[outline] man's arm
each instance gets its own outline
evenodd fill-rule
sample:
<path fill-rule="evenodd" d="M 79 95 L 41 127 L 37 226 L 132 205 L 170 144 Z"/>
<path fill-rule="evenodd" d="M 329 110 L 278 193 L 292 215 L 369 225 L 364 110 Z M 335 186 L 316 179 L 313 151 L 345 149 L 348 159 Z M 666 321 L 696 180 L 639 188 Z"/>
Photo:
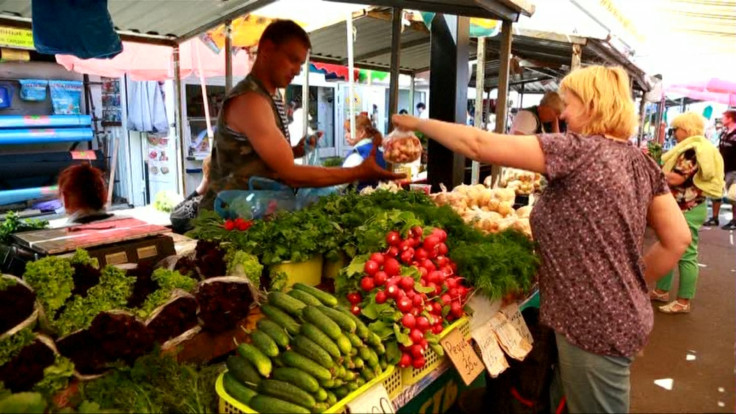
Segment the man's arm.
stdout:
<path fill-rule="evenodd" d="M 256 93 L 248 93 L 232 99 L 225 109 L 225 122 L 233 129 L 247 136 L 254 149 L 269 167 L 275 171 L 282 180 L 292 187 L 324 187 L 339 184 L 348 183 L 358 180 L 367 180 L 394 179 L 402 177 L 384 170 L 377 165 L 374 156 L 359 166 L 351 168 L 330 168 L 298 165 L 294 164 L 294 151 L 277 126 L 270 104 L 266 98 Z"/>

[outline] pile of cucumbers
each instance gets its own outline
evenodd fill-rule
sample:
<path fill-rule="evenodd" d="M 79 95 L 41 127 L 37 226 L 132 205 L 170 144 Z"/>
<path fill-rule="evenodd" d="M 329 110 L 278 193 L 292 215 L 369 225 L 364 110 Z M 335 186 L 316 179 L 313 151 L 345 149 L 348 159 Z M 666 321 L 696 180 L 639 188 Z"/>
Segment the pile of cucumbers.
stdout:
<path fill-rule="evenodd" d="M 350 393 L 382 373 L 386 369 L 385 348 L 379 336 L 374 333 L 357 317 L 338 305 L 337 299 L 331 294 L 297 282 L 289 293 L 273 292 L 268 294 L 266 303 L 261 305 L 262 312 L 266 317 L 257 323 L 257 329 L 251 332 L 251 342 L 238 345 L 237 353 L 227 360 L 228 371 L 224 376 L 224 388 L 230 396 L 260 413 L 299 413 L 322 412 Z"/>

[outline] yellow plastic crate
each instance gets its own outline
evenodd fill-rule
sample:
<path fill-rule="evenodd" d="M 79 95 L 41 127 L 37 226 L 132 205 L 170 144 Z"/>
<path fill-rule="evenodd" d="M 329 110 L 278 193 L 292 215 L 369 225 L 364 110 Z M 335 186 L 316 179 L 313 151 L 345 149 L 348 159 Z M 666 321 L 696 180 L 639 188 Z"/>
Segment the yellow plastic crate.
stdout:
<path fill-rule="evenodd" d="M 407 387 L 417 383 L 427 375 L 441 365 L 447 357 L 445 356 L 441 357 L 430 348 L 425 353 L 425 358 L 426 362 L 424 367 L 420 369 L 416 369 L 412 367 L 401 368 L 402 387 Z M 452 324 L 445 328 L 439 336 L 440 340 L 450 333 L 453 329 L 459 329 L 466 339 L 470 339 L 470 324 L 467 316 L 459 319 Z"/>
<path fill-rule="evenodd" d="M 294 284 L 300 282 L 312 286 L 316 286 L 320 284 L 323 270 L 323 259 L 322 255 L 318 255 L 306 261 L 302 262 L 284 262 L 279 264 L 271 265 L 269 269 L 273 272 L 277 271 L 285 273 L 288 277 L 287 286 L 289 288 Z"/>
<path fill-rule="evenodd" d="M 380 382 L 382 382 L 387 390 L 390 397 L 393 398 L 401 389 L 401 376 L 394 375 L 396 371 L 394 366 L 389 366 L 383 373 L 356 390 L 347 395 L 347 396 L 325 411 L 325 413 L 347 413 L 347 404 L 353 400 L 358 396 Z M 215 386 L 217 394 L 219 398 L 219 413 L 226 414 L 234 414 L 257 413 L 246 405 L 239 402 L 227 394 L 224 388 L 223 382 L 224 372 L 217 378 Z"/>

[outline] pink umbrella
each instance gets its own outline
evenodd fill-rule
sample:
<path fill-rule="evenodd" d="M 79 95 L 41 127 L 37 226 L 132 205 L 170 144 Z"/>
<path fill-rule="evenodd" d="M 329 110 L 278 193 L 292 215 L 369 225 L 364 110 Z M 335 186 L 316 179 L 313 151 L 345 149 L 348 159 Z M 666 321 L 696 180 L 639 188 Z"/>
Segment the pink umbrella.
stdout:
<path fill-rule="evenodd" d="M 694 81 L 689 83 L 673 84 L 666 87 L 666 92 L 682 95 L 694 99 L 716 102 L 726 104 L 730 106 L 736 106 L 736 82 L 715 78 L 705 81 Z"/>
<path fill-rule="evenodd" d="M 168 46 L 153 45 L 129 42 L 123 42 L 123 52 L 111 59 L 82 59 L 69 55 L 56 55 L 56 61 L 70 71 L 108 77 L 120 77 L 127 73 L 133 80 L 144 81 L 142 80 L 160 81 L 174 78 L 173 63 L 173 48 Z M 225 76 L 225 53 L 215 53 L 198 38 L 194 38 L 180 45 L 180 72 L 182 79 L 192 75 L 200 76 L 198 57 L 201 63 L 203 77 Z M 251 65 L 249 54 L 242 50 L 233 55 L 233 76 L 245 76 L 249 73 Z"/>

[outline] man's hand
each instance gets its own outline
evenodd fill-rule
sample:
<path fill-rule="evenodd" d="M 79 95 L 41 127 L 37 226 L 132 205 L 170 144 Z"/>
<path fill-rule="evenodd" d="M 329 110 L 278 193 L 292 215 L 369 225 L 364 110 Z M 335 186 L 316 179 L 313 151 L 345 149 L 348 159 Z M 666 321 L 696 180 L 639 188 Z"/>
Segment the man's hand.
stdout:
<path fill-rule="evenodd" d="M 323 131 L 318 131 L 317 133 L 306 137 L 303 137 L 296 146 L 292 148 L 294 156 L 294 158 L 300 158 L 304 156 L 306 152 L 305 145 L 309 145 L 310 148 L 315 149 L 320 139 L 323 137 L 324 133 Z"/>

